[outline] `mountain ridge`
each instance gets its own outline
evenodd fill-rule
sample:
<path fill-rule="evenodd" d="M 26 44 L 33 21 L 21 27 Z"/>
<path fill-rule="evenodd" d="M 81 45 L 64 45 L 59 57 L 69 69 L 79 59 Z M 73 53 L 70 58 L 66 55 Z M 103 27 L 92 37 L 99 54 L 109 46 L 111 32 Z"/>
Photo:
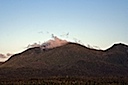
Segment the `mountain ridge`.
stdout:
<path fill-rule="evenodd" d="M 21 77 L 21 75 L 22 74 L 22 77 L 26 77 L 26 76 L 30 77 L 47 76 L 67 76 L 65 75 L 74 76 L 128 76 L 128 72 L 127 74 L 128 68 L 128 54 L 127 49 L 128 51 L 128 46 L 124 44 L 114 44 L 113 46 L 106 50 L 99 50 L 88 48 L 82 45 L 75 43 L 68 43 L 64 45 L 59 47 L 45 50 L 43 48 L 43 50 L 38 47 L 32 48 L 26 50 L 21 53 L 13 55 L 10 59 L 0 66 L 0 75 L 4 75 L 3 74 L 7 75 L 11 77 L 12 75 L 16 77 Z M 6 69 L 5 72 L 1 72 L 2 69 Z M 11 72 L 13 71 L 9 69 L 13 69 L 15 73 Z M 22 73 L 20 74 L 17 73 Z"/>

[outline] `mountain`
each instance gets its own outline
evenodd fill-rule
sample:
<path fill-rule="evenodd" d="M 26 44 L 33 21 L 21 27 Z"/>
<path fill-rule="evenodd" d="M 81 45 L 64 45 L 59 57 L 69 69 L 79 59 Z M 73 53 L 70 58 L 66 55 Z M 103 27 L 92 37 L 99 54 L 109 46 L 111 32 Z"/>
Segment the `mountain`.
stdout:
<path fill-rule="evenodd" d="M 103 76 L 101 77 L 110 76 L 114 76 L 127 77 L 128 75 L 128 46 L 124 44 L 118 43 L 120 44 L 114 44 L 113 46 L 106 50 L 101 50 L 91 49 L 79 44 L 70 42 L 62 46 L 50 49 L 42 49 L 39 47 L 32 48 L 28 49 L 21 53 L 13 55 L 10 59 L 5 62 L 4 64 L 0 65 L 0 78 L 23 78 L 42 77 L 61 76 Z"/>

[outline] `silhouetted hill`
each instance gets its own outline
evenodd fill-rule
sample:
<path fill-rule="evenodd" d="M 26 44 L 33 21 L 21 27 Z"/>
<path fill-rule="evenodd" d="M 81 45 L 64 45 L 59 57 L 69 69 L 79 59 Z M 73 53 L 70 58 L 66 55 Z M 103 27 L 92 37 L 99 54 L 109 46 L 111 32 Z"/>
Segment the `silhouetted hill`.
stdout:
<path fill-rule="evenodd" d="M 12 56 L 10 59 L 0 66 L 0 78 L 4 76 L 5 78 L 9 78 L 14 77 L 12 78 L 36 77 L 40 77 L 59 76 L 128 76 L 128 46 L 123 44 L 115 44 L 110 48 L 104 51 L 100 50 L 91 49 L 86 47 L 79 44 L 73 43 L 66 43 L 68 44 L 56 48 L 43 50 L 38 47 L 27 49 L 27 50 L 23 52 Z"/>
<path fill-rule="evenodd" d="M 124 44 L 120 43 L 119 44 L 115 44 L 111 47 L 108 49 L 106 50 L 109 51 L 120 51 L 124 52 L 128 51 L 128 46 Z"/>
<path fill-rule="evenodd" d="M 120 43 L 118 44 L 114 44 L 111 48 L 107 49 L 105 53 L 105 58 L 107 59 L 105 59 L 107 62 L 115 64 L 119 66 L 126 67 L 127 69 L 128 65 L 128 46 L 124 44 Z"/>

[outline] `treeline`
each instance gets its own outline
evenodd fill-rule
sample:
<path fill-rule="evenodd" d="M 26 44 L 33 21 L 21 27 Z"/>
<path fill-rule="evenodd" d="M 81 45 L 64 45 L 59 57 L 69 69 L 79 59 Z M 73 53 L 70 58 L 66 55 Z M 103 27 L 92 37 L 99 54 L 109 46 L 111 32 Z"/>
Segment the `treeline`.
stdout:
<path fill-rule="evenodd" d="M 4 79 L 0 80 L 0 85 L 9 84 L 22 85 L 26 84 L 27 85 L 40 85 L 38 84 L 45 85 L 128 85 L 128 78 L 124 77 L 126 78 L 122 77 L 110 77 L 106 78 L 104 77 L 100 78 L 94 77 L 83 78 L 67 77 L 55 77 L 51 78 L 39 78 L 23 79 L 13 79 L 15 80 L 11 79 L 3 80 Z"/>

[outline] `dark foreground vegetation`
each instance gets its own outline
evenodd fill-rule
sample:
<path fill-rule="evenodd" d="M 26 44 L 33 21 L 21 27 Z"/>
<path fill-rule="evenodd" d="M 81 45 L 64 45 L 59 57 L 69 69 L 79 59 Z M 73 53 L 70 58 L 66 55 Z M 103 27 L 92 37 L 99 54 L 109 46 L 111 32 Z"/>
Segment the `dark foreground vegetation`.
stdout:
<path fill-rule="evenodd" d="M 4 79 L 1 79 L 0 81 L 0 85 L 4 85 L 6 84 L 11 85 L 9 84 L 18 85 L 25 85 L 23 84 L 30 85 L 128 85 L 128 78 L 124 77 L 126 78 L 122 77 L 124 78 L 120 77 L 106 77 L 108 78 L 102 77 L 103 78 L 99 77 L 101 78 L 93 77 L 84 78 L 82 77 L 78 78 L 74 77 L 53 77 L 51 78 L 39 78 L 23 79 L 6 79 L 8 80 Z"/>

